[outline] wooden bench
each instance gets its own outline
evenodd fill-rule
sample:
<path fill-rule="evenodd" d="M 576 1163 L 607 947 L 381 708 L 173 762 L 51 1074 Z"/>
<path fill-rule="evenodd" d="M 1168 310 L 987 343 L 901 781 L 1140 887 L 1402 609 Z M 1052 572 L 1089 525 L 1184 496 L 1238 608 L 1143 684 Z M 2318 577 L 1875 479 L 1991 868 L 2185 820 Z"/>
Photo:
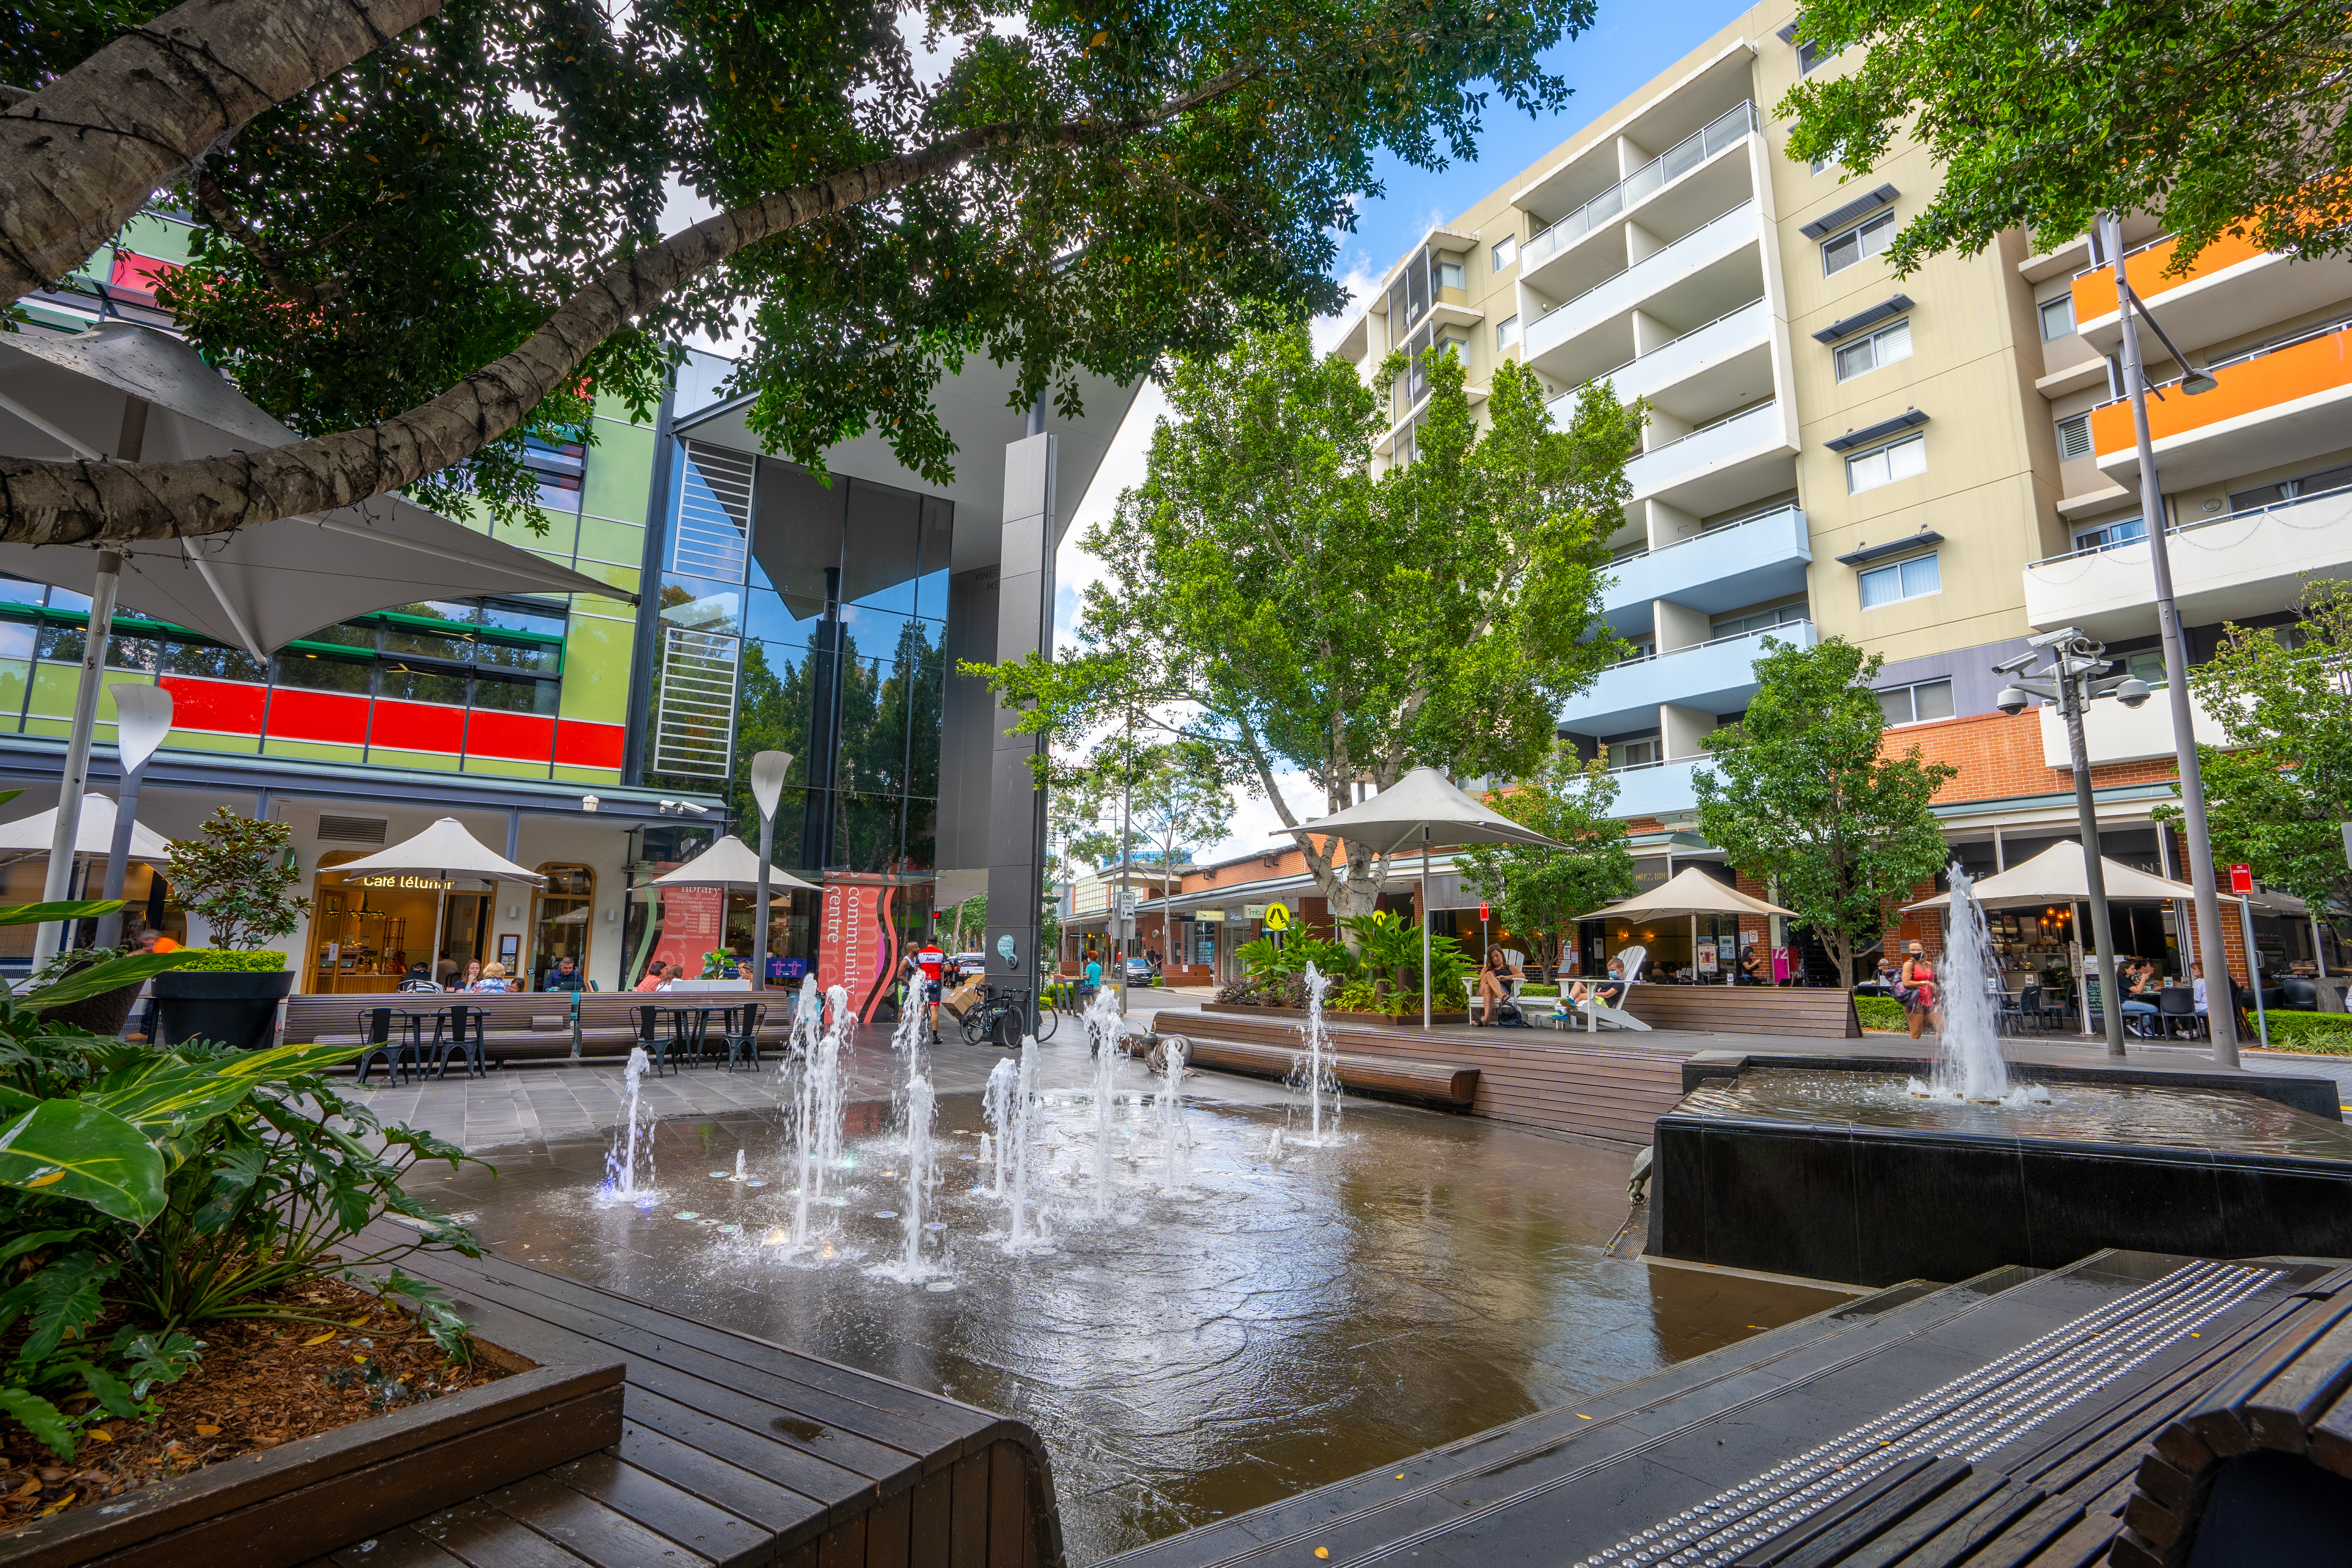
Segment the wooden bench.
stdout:
<path fill-rule="evenodd" d="M 1475 1097 L 1480 1071 L 1456 1065 L 1335 1052 L 1330 1058 L 1334 1076 L 1343 1088 L 1459 1110 L 1469 1108 Z M 1301 1047 L 1237 1039 L 1186 1030 L 1163 1029 L 1155 1018 L 1154 1038 L 1183 1038 L 1189 1065 L 1285 1079 L 1301 1072 L 1306 1054 Z"/>
<path fill-rule="evenodd" d="M 485 1060 L 501 1067 L 509 1062 L 569 1058 L 574 1056 L 574 993 L 446 993 L 298 996 L 288 999 L 282 1038 L 289 1043 L 357 1045 L 368 1042 L 367 1015 L 378 1008 L 421 1010 L 460 1005 L 482 1010 L 482 1048 Z"/>
<path fill-rule="evenodd" d="M 1654 1029 L 1714 1033 L 1755 1034 L 1809 1038 L 1860 1038 L 1864 1037 L 1850 992 L 1829 988 L 1661 984 L 1643 983 L 1630 987 L 1625 1009 Z"/>

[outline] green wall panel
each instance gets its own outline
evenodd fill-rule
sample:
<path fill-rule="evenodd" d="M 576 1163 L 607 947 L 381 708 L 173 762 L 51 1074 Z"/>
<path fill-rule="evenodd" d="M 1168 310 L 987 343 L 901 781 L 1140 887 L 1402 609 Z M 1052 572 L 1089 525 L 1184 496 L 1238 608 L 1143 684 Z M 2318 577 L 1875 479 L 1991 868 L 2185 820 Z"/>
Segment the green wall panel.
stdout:
<path fill-rule="evenodd" d="M 305 742 L 271 738 L 265 742 L 264 755 L 356 764 L 363 761 L 362 748 L 352 745 Z"/>
<path fill-rule="evenodd" d="M 641 567 L 646 532 L 642 526 L 590 515 L 580 519 L 579 556 L 583 562 L 596 561 L 630 567 Z"/>
<path fill-rule="evenodd" d="M 618 787 L 623 781 L 619 770 L 583 768 L 559 764 L 552 769 L 554 781 L 585 784 Z"/>
<path fill-rule="evenodd" d="M 612 723 L 626 722 L 634 624 L 574 616 L 569 624 L 560 713 L 562 717 Z"/>
<path fill-rule="evenodd" d="M 417 752 L 377 747 L 370 749 L 367 758 L 368 765 L 436 772 L 457 772 L 461 763 L 457 757 L 441 753 Z"/>
<path fill-rule="evenodd" d="M 248 754 L 257 754 L 260 742 L 257 737 L 200 732 L 174 730 L 168 738 L 167 745 L 171 749 Z"/>
<path fill-rule="evenodd" d="M 597 443 L 588 449 L 583 474 L 583 510 L 609 518 L 645 521 L 656 447 L 652 431 L 601 419 L 596 427 Z"/>
<path fill-rule="evenodd" d="M 547 779 L 550 772 L 549 764 L 469 756 L 463 771 L 470 773 L 532 779 Z"/>
<path fill-rule="evenodd" d="M 634 594 L 639 591 L 640 568 L 583 559 L 575 568 L 583 574 Z M 633 613 L 633 608 L 625 599 L 584 598 L 582 603 L 597 606 L 594 613 L 625 616 Z"/>

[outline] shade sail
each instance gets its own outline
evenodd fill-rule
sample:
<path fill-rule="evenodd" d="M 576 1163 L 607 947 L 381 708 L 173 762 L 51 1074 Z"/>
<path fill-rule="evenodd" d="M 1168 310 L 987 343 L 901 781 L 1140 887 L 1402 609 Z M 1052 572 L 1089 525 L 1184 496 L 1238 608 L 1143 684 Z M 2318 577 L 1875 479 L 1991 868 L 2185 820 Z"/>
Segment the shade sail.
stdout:
<path fill-rule="evenodd" d="M 1297 827 L 1277 830 L 1277 835 L 1307 835 L 1336 837 L 1384 854 L 1496 843 L 1549 847 L 1566 847 L 1471 799 L 1436 770 L 1422 766 L 1367 802 Z"/>
<path fill-rule="evenodd" d="M 453 817 L 442 817 L 414 837 L 368 856 L 331 868 L 339 874 L 376 872 L 394 874 L 464 876 L 543 885 L 546 877 L 513 863 L 482 845 Z"/>
<path fill-rule="evenodd" d="M 116 819 L 116 803 L 110 797 L 94 792 L 84 795 L 76 828 L 76 854 L 104 856 L 110 852 Z M 57 810 L 52 809 L 0 825 L 0 851 L 49 851 L 55 833 Z M 170 842 L 134 820 L 130 848 L 131 858 L 159 865 L 169 859 Z"/>
<path fill-rule="evenodd" d="M 668 873 L 653 879 L 655 885 L 754 889 L 759 881 L 757 854 L 738 837 L 730 835 L 719 837 L 709 849 Z M 771 889 L 784 888 L 820 891 L 818 888 L 771 864 L 766 877 Z"/>
<path fill-rule="evenodd" d="M 2081 842 L 2067 838 L 2021 865 L 1975 881 L 1972 894 L 1981 908 L 2002 909 L 2089 899 L 2087 861 Z M 2103 856 L 2100 860 L 2107 900 L 2191 900 L 2196 897 L 2192 885 L 2144 872 Z M 1948 892 L 1906 907 L 1906 911 L 1949 907 L 1951 897 Z"/>
<path fill-rule="evenodd" d="M 1739 891 L 1694 867 L 1687 867 L 1657 889 L 1577 918 L 1583 919 L 1636 919 L 1694 915 L 1734 915 L 1793 916 L 1796 912 Z"/>
<path fill-rule="evenodd" d="M 282 519 L 198 539 L 142 542 L 116 547 L 124 558 L 117 606 L 178 624 L 261 658 L 294 638 L 352 616 L 432 599 L 503 593 L 581 593 L 633 600 L 635 595 L 469 529 L 393 494 L 323 513 Z M 108 323 L 70 338 L 16 334 L 0 340 L 0 451 L 21 456 L 110 458 L 128 449 L 126 411 L 147 405 L 138 456 L 144 461 L 179 460 L 288 445 L 301 438 L 256 406 L 178 338 L 131 323 Z M 0 571 L 88 595 L 97 572 L 98 552 L 87 546 L 0 544 Z"/>

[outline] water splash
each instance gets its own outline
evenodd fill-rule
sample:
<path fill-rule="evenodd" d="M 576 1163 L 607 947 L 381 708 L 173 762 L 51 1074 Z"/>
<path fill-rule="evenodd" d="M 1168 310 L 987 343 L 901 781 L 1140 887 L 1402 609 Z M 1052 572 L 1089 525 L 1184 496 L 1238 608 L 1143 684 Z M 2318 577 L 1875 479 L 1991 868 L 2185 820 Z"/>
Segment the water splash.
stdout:
<path fill-rule="evenodd" d="M 1020 1071 L 1018 1061 L 1010 1057 L 1000 1058 L 992 1070 L 982 1094 L 982 1118 L 990 1131 L 982 1135 L 982 1158 L 992 1160 L 992 1173 L 988 1193 L 1000 1199 L 1006 1194 L 1008 1170 L 1012 1149 L 1009 1134 L 1013 1120 L 1013 1100 Z"/>
<path fill-rule="evenodd" d="M 1013 1088 L 1005 1132 L 999 1142 L 1011 1144 L 1008 1220 L 1003 1249 L 1017 1256 L 1050 1249 L 1052 1242 L 1032 1205 L 1029 1192 L 1036 1108 L 1037 1046 L 1034 1037 L 1024 1037 L 1019 1063 Z"/>
<path fill-rule="evenodd" d="M 650 1189 L 641 1189 L 638 1165 L 641 1150 L 640 1107 L 640 1083 L 651 1061 L 642 1047 L 632 1047 L 624 1073 L 626 1110 L 624 1130 L 606 1157 L 607 1178 L 603 1189 L 604 1195 L 621 1201 L 651 1200 Z M 654 1172 L 650 1143 L 645 1142 L 643 1148 L 645 1169 L 643 1174 L 649 1181 Z"/>
<path fill-rule="evenodd" d="M 739 1148 L 737 1154 L 732 1180 L 739 1184 L 744 1183 L 746 1176 L 746 1152 Z"/>
<path fill-rule="evenodd" d="M 1164 1079 L 1155 1097 L 1155 1110 L 1163 1152 L 1163 1191 L 1171 1194 L 1182 1190 L 1186 1152 L 1191 1142 L 1190 1130 L 1184 1120 L 1183 1086 L 1186 1070 L 1187 1044 L 1181 1037 L 1166 1037 L 1160 1047 L 1164 1064 Z"/>
<path fill-rule="evenodd" d="M 848 1025 L 846 989 L 835 985 L 822 1001 L 814 975 L 804 982 L 794 1021 L 793 1044 L 784 1067 L 793 1074 L 795 1189 L 792 1225 L 784 1244 L 795 1253 L 815 1247 L 812 1209 L 823 1202 L 826 1176 L 839 1163 L 843 1110 L 842 1045 Z"/>
<path fill-rule="evenodd" d="M 902 1093 L 905 1146 L 901 1167 L 905 1188 L 898 1216 L 903 1235 L 899 1258 L 872 1268 L 871 1273 L 911 1285 L 937 1278 L 943 1270 L 923 1256 L 928 1199 L 936 1182 L 935 1129 L 936 1100 L 931 1082 L 916 1055 Z"/>
<path fill-rule="evenodd" d="M 1119 1013 L 1117 994 L 1108 986 L 1101 988 L 1083 1018 L 1093 1046 L 1093 1101 L 1096 1116 L 1096 1136 L 1091 1165 L 1093 1214 L 1097 1217 L 1109 1216 L 1115 1201 L 1115 1149 L 1116 1079 L 1118 1061 L 1123 1052 L 1127 1021 Z"/>
<path fill-rule="evenodd" d="M 1926 1094 L 1930 1098 L 1989 1103 L 2000 1102 L 2011 1095 L 2008 1068 L 2000 1049 L 1996 999 L 1999 979 L 1982 910 L 1973 895 L 1973 879 L 1955 863 L 1950 871 L 1950 900 L 1945 946 L 1937 978 L 1940 1016 L 1937 1063 Z"/>
<path fill-rule="evenodd" d="M 1309 1118 L 1308 1137 L 1291 1142 L 1311 1147 L 1327 1147 L 1339 1140 L 1342 1102 L 1332 1047 L 1324 1017 L 1324 1003 L 1330 980 L 1309 963 L 1303 976 L 1307 996 L 1307 1016 L 1301 1028 L 1307 1048 L 1297 1076 L 1307 1097 Z"/>

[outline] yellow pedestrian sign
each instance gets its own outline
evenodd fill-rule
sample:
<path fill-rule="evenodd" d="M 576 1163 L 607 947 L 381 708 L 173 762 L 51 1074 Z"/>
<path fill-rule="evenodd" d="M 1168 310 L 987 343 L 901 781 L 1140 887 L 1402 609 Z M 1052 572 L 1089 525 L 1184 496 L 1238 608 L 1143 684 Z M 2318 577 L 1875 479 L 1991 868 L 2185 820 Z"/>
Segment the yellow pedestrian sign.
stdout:
<path fill-rule="evenodd" d="M 1286 906 L 1278 901 L 1266 906 L 1264 917 L 1264 923 L 1270 931 L 1280 931 L 1286 930 L 1290 922 L 1291 917 Z"/>

